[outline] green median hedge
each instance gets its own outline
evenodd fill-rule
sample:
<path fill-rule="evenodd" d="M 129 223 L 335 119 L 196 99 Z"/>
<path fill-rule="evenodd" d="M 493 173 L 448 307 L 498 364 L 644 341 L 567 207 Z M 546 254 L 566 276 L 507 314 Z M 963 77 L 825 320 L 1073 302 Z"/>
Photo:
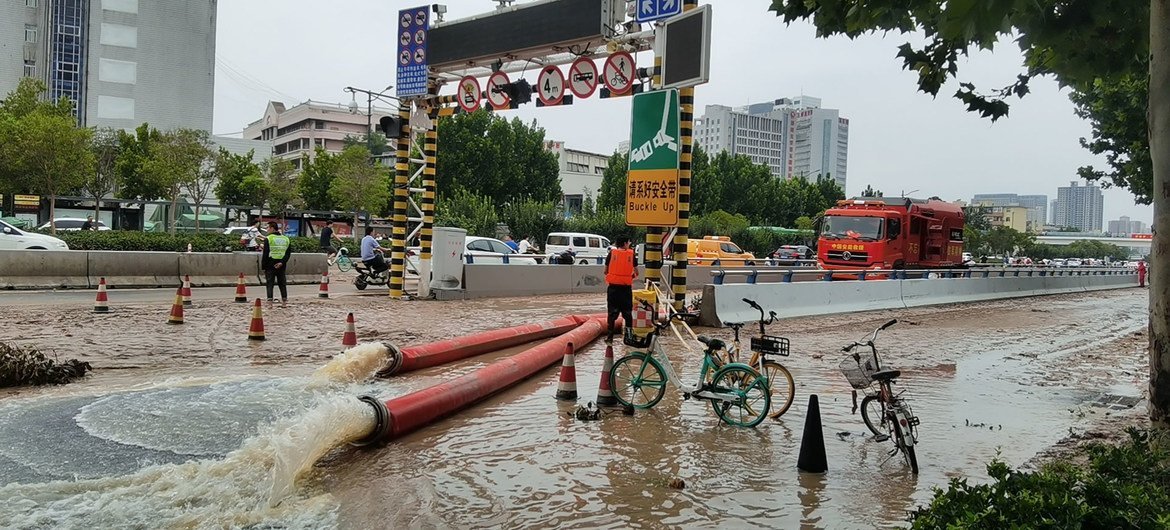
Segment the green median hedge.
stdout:
<path fill-rule="evenodd" d="M 245 250 L 237 236 L 205 233 L 173 234 L 153 232 L 113 231 L 87 231 L 83 232 L 58 232 L 56 236 L 66 242 L 71 250 L 121 251 L 186 252 L 189 243 L 193 252 L 229 252 Z M 293 237 L 291 240 L 293 253 L 319 253 L 319 240 L 315 237 Z M 357 244 L 347 240 L 345 245 L 350 255 L 356 255 L 358 248 Z"/>

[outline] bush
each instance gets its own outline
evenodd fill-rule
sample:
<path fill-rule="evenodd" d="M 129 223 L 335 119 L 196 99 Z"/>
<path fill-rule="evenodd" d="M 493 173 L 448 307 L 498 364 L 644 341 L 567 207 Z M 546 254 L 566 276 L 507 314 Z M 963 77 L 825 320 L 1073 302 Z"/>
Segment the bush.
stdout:
<path fill-rule="evenodd" d="M 186 252 L 189 243 L 193 252 L 227 252 L 244 250 L 237 236 L 220 234 L 202 233 L 174 234 L 155 232 L 117 231 L 79 231 L 77 232 L 59 232 L 57 236 L 65 241 L 72 250 L 120 251 Z M 315 237 L 290 237 L 290 248 L 295 253 L 319 253 L 319 239 Z M 347 238 L 344 245 L 351 256 L 356 255 L 359 246 Z"/>
<path fill-rule="evenodd" d="M 562 231 L 566 221 L 557 215 L 555 202 L 541 202 L 530 200 L 524 200 L 510 203 L 501 212 L 500 221 L 508 226 L 510 233 L 514 239 L 530 238 L 542 245 L 546 240 L 548 233 Z"/>
<path fill-rule="evenodd" d="M 1049 464 L 1034 472 L 1020 472 L 997 460 L 986 466 L 993 483 L 972 485 L 964 479 L 952 479 L 947 490 L 936 489 L 930 505 L 912 514 L 913 528 L 957 528 L 978 529 L 1025 528 L 1170 528 L 1170 455 L 1165 448 L 1169 440 L 1164 436 L 1155 439 L 1147 432 L 1129 429 L 1129 440 L 1118 446 L 1096 444 L 1085 449 L 1090 461 L 1083 469 L 1065 461 Z"/>
<path fill-rule="evenodd" d="M 436 212 L 435 225 L 457 227 L 465 229 L 470 236 L 495 237 L 496 233 L 497 214 L 491 198 L 475 194 L 462 189 L 457 189 L 454 193 L 438 202 Z"/>
<path fill-rule="evenodd" d="M 75 378 L 83 377 L 87 371 L 93 370 L 89 364 L 73 359 L 62 363 L 49 358 L 43 353 L 33 348 L 26 349 L 12 344 L 0 343 L 0 387 L 29 385 L 64 384 Z"/>

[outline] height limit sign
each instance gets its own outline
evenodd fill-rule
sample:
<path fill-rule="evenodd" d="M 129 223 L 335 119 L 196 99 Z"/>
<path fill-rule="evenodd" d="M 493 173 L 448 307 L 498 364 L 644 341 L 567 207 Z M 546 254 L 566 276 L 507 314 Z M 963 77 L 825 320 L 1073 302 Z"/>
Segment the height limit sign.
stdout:
<path fill-rule="evenodd" d="M 626 224 L 632 226 L 676 226 L 679 219 L 679 185 L 680 127 L 679 122 L 680 108 L 677 88 L 650 92 L 635 95 L 633 101 L 632 123 L 625 207 Z"/>

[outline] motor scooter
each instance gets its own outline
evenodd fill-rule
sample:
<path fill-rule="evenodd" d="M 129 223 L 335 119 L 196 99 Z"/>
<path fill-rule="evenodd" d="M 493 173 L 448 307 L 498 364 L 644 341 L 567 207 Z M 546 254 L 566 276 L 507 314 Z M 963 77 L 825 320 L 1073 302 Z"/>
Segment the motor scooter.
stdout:
<path fill-rule="evenodd" d="M 369 285 L 387 285 L 389 280 L 389 269 L 378 272 L 374 272 L 367 264 L 360 260 L 355 260 L 353 263 L 357 276 L 354 280 L 354 286 L 359 290 L 363 290 Z"/>

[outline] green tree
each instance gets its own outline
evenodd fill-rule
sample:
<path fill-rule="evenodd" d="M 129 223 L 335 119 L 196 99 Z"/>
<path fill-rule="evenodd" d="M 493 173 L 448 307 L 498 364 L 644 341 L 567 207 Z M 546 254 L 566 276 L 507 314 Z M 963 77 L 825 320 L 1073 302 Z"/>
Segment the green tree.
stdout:
<path fill-rule="evenodd" d="M 390 200 L 390 181 L 385 171 L 371 162 L 369 154 L 364 146 L 351 146 L 342 151 L 338 157 L 337 172 L 330 185 L 329 193 L 332 200 L 338 207 L 354 213 L 354 241 L 360 240 L 360 212 L 365 211 L 375 211 L 384 207 Z"/>
<path fill-rule="evenodd" d="M 815 227 L 815 221 L 808 216 L 801 216 L 796 218 L 794 224 L 794 228 L 801 230 L 813 230 Z"/>
<path fill-rule="evenodd" d="M 267 185 L 266 203 L 271 214 L 275 215 L 279 214 L 283 218 L 289 209 L 296 207 L 301 203 L 298 191 L 296 170 L 291 161 L 274 157 L 270 157 L 259 164 L 260 173 Z"/>
<path fill-rule="evenodd" d="M 530 237 L 537 241 L 542 242 L 546 240 L 548 233 L 562 230 L 564 225 L 564 218 L 557 214 L 557 204 L 553 202 L 540 202 L 529 199 L 524 199 L 506 205 L 500 210 L 499 221 L 507 225 L 512 236 L 517 240 Z M 494 235 L 494 222 L 491 231 Z M 583 211 L 580 215 L 588 215 Z"/>
<path fill-rule="evenodd" d="M 1034 237 L 1030 234 L 1020 232 L 1010 227 L 996 226 L 987 232 L 985 236 L 985 243 L 987 248 L 992 254 L 1007 255 L 1013 255 L 1021 249 L 1025 249 L 1034 244 Z"/>
<path fill-rule="evenodd" d="M 1079 168 L 1078 175 L 1090 181 L 1097 181 L 1106 186 L 1117 186 L 1128 190 L 1134 194 L 1136 203 L 1151 204 L 1153 188 L 1153 165 L 1149 145 L 1149 131 L 1146 114 L 1149 107 L 1148 74 L 1127 73 L 1116 78 L 1097 79 L 1086 88 L 1073 91 L 1070 96 L 1078 116 L 1089 121 L 1092 127 L 1092 141 L 1080 138 L 1080 144 L 1094 154 L 1105 155 L 1109 170 L 1105 171 L 1089 166 Z"/>
<path fill-rule="evenodd" d="M 85 192 L 87 196 L 94 199 L 94 220 L 99 218 L 101 199 L 114 190 L 117 184 L 117 162 L 120 150 L 118 131 L 111 128 L 100 128 L 93 131 L 91 147 L 94 158 L 94 171 L 88 175 L 81 187 Z"/>
<path fill-rule="evenodd" d="M 19 81 L 17 87 L 0 102 L 0 138 L 15 139 L 25 126 L 23 121 L 31 116 L 53 116 L 72 119 L 72 104 L 66 97 L 54 102 L 41 99 L 46 89 L 44 83 L 38 80 L 25 77 Z M 28 179 L 31 170 L 21 165 L 31 160 L 22 152 L 23 146 L 15 141 L 2 141 L 0 145 L 0 192 L 12 193 L 25 191 L 33 186 Z"/>
<path fill-rule="evenodd" d="M 214 193 L 221 205 L 243 206 L 249 208 L 263 208 L 264 200 L 267 195 L 267 185 L 260 173 L 258 165 L 253 162 L 254 152 L 250 151 L 243 155 L 233 154 L 220 146 L 215 156 L 215 171 L 217 178 Z M 241 211 L 237 210 L 237 219 Z"/>
<path fill-rule="evenodd" d="M 116 161 L 116 169 L 118 177 L 118 197 L 146 200 L 155 200 L 164 196 L 167 190 L 158 182 L 154 181 L 145 169 L 155 145 L 162 141 L 162 133 L 143 122 L 132 135 L 123 131 L 118 132 L 119 154 Z"/>
<path fill-rule="evenodd" d="M 505 204 L 514 200 L 526 198 L 542 202 L 561 200 L 560 180 L 557 156 L 545 148 L 545 131 L 534 123 L 526 125 L 517 118 L 510 120 L 480 110 L 475 113 L 458 115 L 440 119 L 438 125 L 438 151 L 436 181 L 439 196 L 460 189 L 490 197 L 495 204 Z"/>
<path fill-rule="evenodd" d="M 14 136 L 5 141 L 11 142 L 17 147 L 16 164 L 27 172 L 27 182 L 30 188 L 37 193 L 48 196 L 50 200 L 50 219 L 55 219 L 55 203 L 59 194 L 79 188 L 94 169 L 94 156 L 90 146 L 92 130 L 77 127 L 73 118 L 50 113 L 34 112 L 19 120 L 20 128 Z M 50 224 L 51 231 L 55 234 L 55 224 Z"/>
<path fill-rule="evenodd" d="M 330 211 L 334 209 L 334 205 L 329 193 L 331 183 L 338 170 L 338 156 L 327 152 L 322 147 L 317 147 L 312 160 L 307 156 L 302 157 L 302 169 L 297 182 L 298 191 L 306 209 L 324 211 Z"/>
<path fill-rule="evenodd" d="M 389 146 L 389 140 L 383 133 L 375 131 L 373 133 L 354 136 L 355 135 L 348 135 L 343 138 L 343 148 L 358 146 L 365 147 L 370 154 L 374 156 L 381 155 L 391 150 Z"/>
<path fill-rule="evenodd" d="M 491 198 L 475 194 L 465 189 L 458 189 L 453 193 L 445 196 L 439 200 L 436 206 L 436 223 L 441 226 L 450 226 L 464 228 L 469 236 L 494 237 L 496 232 L 497 216 L 496 208 Z"/>
<path fill-rule="evenodd" d="M 625 212 L 626 187 L 628 175 L 628 153 L 616 152 L 609 157 L 606 167 L 603 171 L 602 180 L 596 205 L 597 211 L 612 211 Z"/>
<path fill-rule="evenodd" d="M 875 190 L 871 185 L 867 185 L 866 189 L 862 191 L 861 197 L 883 197 L 883 193 L 879 190 Z"/>
<path fill-rule="evenodd" d="M 1170 0 L 960 0 L 917 0 L 900 4 L 876 6 L 860 0 L 773 0 L 771 8 L 786 21 L 811 20 L 820 36 L 844 35 L 851 37 L 875 31 L 921 32 L 926 43 L 919 48 L 907 42 L 898 49 L 905 68 L 917 72 L 919 90 L 936 96 L 946 81 L 958 75 L 960 58 L 974 49 L 992 49 L 1000 38 L 1011 38 L 1023 52 L 1025 69 L 1010 86 L 985 94 L 978 94 L 973 83 L 963 81 L 955 95 L 972 111 L 993 119 L 1007 115 L 1009 107 L 1005 99 L 1011 96 L 1022 97 L 1028 93 L 1028 81 L 1037 76 L 1050 75 L 1075 90 L 1087 90 L 1098 79 L 1118 79 L 1127 74 L 1149 77 L 1148 123 L 1153 183 L 1154 233 L 1170 234 Z M 1150 318 L 1150 419 L 1160 427 L 1170 427 L 1170 240 L 1155 237 L 1152 247 Z"/>
<path fill-rule="evenodd" d="M 168 213 L 168 227 L 171 234 L 175 233 L 178 203 L 182 190 L 201 179 L 201 174 L 213 151 L 207 131 L 179 128 L 162 134 L 158 141 L 151 142 L 149 149 L 149 157 L 142 166 L 142 172 L 149 187 L 160 194 L 148 198 L 161 198 L 170 202 Z"/>

